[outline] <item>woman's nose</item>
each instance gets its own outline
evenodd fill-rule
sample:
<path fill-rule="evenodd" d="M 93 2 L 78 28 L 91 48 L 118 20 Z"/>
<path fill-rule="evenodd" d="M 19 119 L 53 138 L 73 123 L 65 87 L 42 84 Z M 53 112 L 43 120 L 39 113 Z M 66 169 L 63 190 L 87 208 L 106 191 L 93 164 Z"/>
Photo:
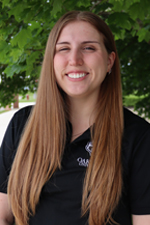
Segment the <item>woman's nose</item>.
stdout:
<path fill-rule="evenodd" d="M 72 66 L 79 66 L 83 65 L 83 58 L 82 53 L 78 50 L 72 50 L 70 53 L 69 64 Z"/>

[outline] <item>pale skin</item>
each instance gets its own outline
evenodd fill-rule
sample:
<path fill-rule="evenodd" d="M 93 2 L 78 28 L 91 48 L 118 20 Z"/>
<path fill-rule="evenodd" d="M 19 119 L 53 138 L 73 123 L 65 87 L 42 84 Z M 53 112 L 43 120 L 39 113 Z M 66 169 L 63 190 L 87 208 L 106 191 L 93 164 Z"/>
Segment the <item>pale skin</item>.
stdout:
<path fill-rule="evenodd" d="M 115 54 L 113 51 L 109 56 L 106 50 L 103 41 L 103 36 L 90 25 L 88 23 L 80 21 L 68 24 L 62 31 L 60 36 L 56 45 L 56 53 L 54 59 L 54 67 L 57 81 L 60 86 L 65 92 L 67 94 L 70 107 L 70 120 L 72 124 L 73 130 L 72 140 L 73 140 L 82 133 L 91 125 L 94 123 L 94 111 L 97 101 L 99 94 L 100 86 L 104 79 L 107 73 L 111 68 L 115 59 Z M 84 73 L 84 76 L 79 78 L 73 78 L 68 76 L 76 76 L 79 74 L 81 77 Z"/>
<path fill-rule="evenodd" d="M 13 216 L 9 203 L 7 194 L 0 193 L 0 225 L 12 225 L 14 220 Z"/>
<path fill-rule="evenodd" d="M 112 67 L 115 59 L 115 53 L 108 54 L 105 48 L 103 41 L 103 37 L 91 24 L 82 21 L 78 21 L 67 24 L 62 31 L 56 45 L 56 53 L 54 59 L 54 67 L 57 81 L 60 87 L 66 92 L 70 106 L 70 121 L 72 124 L 73 130 L 72 141 L 85 131 L 88 127 L 94 123 L 95 117 L 95 111 L 94 111 L 97 101 L 101 84 L 105 77 Z M 14 220 L 13 215 L 11 209 L 9 205 L 8 198 L 7 194 L 0 193 L 0 225 L 12 225 Z M 133 225 L 150 225 L 150 215 L 132 215 L 133 221 Z M 80 76 L 78 79 L 77 76 L 78 73 Z M 73 78 L 74 75 L 76 78 Z M 70 76 L 69 78 L 68 73 Z"/>

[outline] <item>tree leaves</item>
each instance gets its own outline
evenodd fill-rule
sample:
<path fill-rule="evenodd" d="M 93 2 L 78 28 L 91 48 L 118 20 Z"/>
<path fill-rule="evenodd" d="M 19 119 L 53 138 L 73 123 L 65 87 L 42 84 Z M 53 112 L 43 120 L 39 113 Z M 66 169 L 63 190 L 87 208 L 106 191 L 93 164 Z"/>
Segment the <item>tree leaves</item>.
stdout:
<path fill-rule="evenodd" d="M 12 46 L 19 45 L 17 46 L 21 49 L 23 49 L 28 42 L 28 39 L 29 41 L 32 37 L 32 35 L 30 29 L 23 29 L 18 33 L 17 34 L 17 35 L 13 37 L 13 39 L 11 41 Z"/>
<path fill-rule="evenodd" d="M 149 31 L 145 28 L 141 28 L 137 33 L 138 37 L 138 41 L 141 42 L 144 40 L 146 40 L 148 42 L 150 39 L 150 31 Z"/>
<path fill-rule="evenodd" d="M 122 73 L 124 93 L 129 94 L 135 92 L 139 95 L 144 92 L 145 95 L 150 89 L 145 87 L 149 85 L 148 76 L 150 69 L 150 63 L 145 57 L 150 58 L 149 54 L 150 34 L 150 7 L 149 0 L 92 0 L 41 0 L 42 1 L 34 0 L 0 0 L 0 74 L 2 82 L 0 84 L 0 91 L 6 94 L 6 96 L 12 96 L 8 98 L 7 105 L 13 99 L 13 89 L 9 88 L 13 85 L 15 86 L 15 91 L 19 93 L 27 86 L 32 90 L 37 87 L 35 81 L 39 76 L 41 66 L 43 59 L 44 52 L 48 36 L 52 28 L 61 15 L 68 11 L 73 10 L 92 11 L 101 17 L 110 27 L 114 35 L 117 44 L 120 57 Z M 6 103 L 6 100 L 0 96 L 0 102 Z M 141 74 L 143 75 L 142 80 L 141 79 Z M 141 92 L 139 91 L 141 87 Z"/>
<path fill-rule="evenodd" d="M 132 26 L 131 21 L 130 23 L 130 18 L 128 14 L 124 12 L 116 12 L 114 13 L 113 13 L 109 16 L 108 21 L 108 23 L 113 24 L 120 27 L 122 30 L 122 28 L 125 29 L 130 30 Z"/>
<path fill-rule="evenodd" d="M 24 10 L 24 9 L 28 7 L 24 1 L 24 4 L 21 3 L 23 2 L 15 4 L 14 3 L 14 7 L 11 8 L 8 13 L 9 17 L 12 15 L 15 17 L 16 21 L 20 22 L 22 19 L 21 14 Z"/>
<path fill-rule="evenodd" d="M 13 62 L 17 62 L 22 54 L 23 54 L 23 50 L 21 49 L 16 48 L 12 48 L 10 54 L 9 53 L 10 57 L 12 57 L 13 58 Z"/>
<path fill-rule="evenodd" d="M 28 77 L 29 73 L 30 75 L 34 67 L 34 65 L 39 58 L 39 57 L 41 54 L 41 52 L 39 51 L 34 51 L 36 52 L 31 52 L 31 53 L 27 59 L 26 58 L 27 68 L 26 73 Z"/>
<path fill-rule="evenodd" d="M 62 6 L 63 0 L 54 0 L 53 7 L 53 8 L 51 12 L 51 14 L 52 14 L 56 15 L 58 11 L 59 12 L 60 12 L 62 8 Z"/>
<path fill-rule="evenodd" d="M 21 72 L 25 71 L 26 67 L 24 65 L 24 67 L 20 65 L 14 64 L 15 65 L 11 65 L 7 66 L 7 67 L 4 71 L 4 73 L 6 73 L 8 77 L 11 77 L 15 74 L 19 74 Z"/>

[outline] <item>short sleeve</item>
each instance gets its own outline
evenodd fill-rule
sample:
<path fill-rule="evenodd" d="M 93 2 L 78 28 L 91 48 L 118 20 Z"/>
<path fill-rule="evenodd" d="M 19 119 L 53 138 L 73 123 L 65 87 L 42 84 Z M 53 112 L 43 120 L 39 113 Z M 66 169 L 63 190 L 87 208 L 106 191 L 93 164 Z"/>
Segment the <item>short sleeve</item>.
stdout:
<path fill-rule="evenodd" d="M 131 213 L 137 215 L 143 215 L 150 214 L 150 126 L 147 126 L 147 130 L 143 132 L 141 128 L 140 135 L 137 140 L 136 138 L 136 143 L 134 149 L 132 153 L 131 161 L 130 180 L 129 187 L 130 185 L 130 195 Z"/>
<path fill-rule="evenodd" d="M 20 110 L 16 113 L 15 113 L 8 126 L 4 136 L 0 150 L 0 192 L 7 193 L 7 187 L 8 179 L 12 164 L 17 150 L 22 133 L 28 118 L 32 107 L 30 106 L 29 106 Z"/>

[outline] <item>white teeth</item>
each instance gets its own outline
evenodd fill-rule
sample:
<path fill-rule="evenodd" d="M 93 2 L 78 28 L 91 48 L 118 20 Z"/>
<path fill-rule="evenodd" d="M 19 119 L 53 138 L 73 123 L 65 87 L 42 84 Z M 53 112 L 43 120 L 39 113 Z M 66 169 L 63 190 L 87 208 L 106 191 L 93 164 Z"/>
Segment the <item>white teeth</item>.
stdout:
<path fill-rule="evenodd" d="M 86 74 L 84 73 L 72 73 L 67 75 L 71 78 L 80 78 L 86 76 Z"/>

